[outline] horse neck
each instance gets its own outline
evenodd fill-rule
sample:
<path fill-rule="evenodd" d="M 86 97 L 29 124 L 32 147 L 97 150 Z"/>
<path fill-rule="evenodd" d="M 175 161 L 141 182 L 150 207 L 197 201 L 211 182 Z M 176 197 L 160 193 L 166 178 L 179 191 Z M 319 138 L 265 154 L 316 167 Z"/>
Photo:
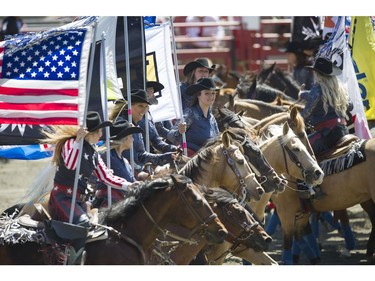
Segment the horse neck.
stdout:
<path fill-rule="evenodd" d="M 161 233 L 160 229 L 164 229 L 168 221 L 165 219 L 168 213 L 172 212 L 172 208 L 170 202 L 174 201 L 164 196 L 167 193 L 163 191 L 158 192 L 153 196 L 147 200 L 143 204 L 150 216 L 146 214 L 146 212 L 141 205 L 139 207 L 136 212 L 125 221 L 119 222 L 112 225 L 110 223 L 109 225 L 120 231 L 124 235 L 128 236 L 138 243 L 146 251 L 152 246 L 155 240 Z"/>
<path fill-rule="evenodd" d="M 186 165 L 181 169 L 179 174 L 185 175 L 191 179 L 194 183 L 211 187 L 215 187 L 219 186 L 217 174 L 218 173 L 217 168 L 217 164 L 213 165 L 203 160 L 200 154 L 203 152 L 198 152 L 194 157 L 190 159 Z"/>
<path fill-rule="evenodd" d="M 262 144 L 260 148 L 266 158 L 271 166 L 272 166 L 277 174 L 287 173 L 286 172 L 286 168 L 284 164 L 284 158 L 285 160 L 283 153 L 284 153 L 283 148 L 277 136 L 274 136 L 268 140 L 263 144 Z"/>

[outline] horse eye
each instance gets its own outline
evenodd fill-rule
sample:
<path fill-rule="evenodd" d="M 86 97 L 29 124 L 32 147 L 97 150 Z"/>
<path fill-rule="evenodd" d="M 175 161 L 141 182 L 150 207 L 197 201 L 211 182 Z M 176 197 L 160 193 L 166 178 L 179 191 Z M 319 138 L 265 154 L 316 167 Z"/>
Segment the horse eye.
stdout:
<path fill-rule="evenodd" d="M 240 159 L 239 161 L 238 159 L 238 163 L 241 165 L 244 165 L 245 161 L 244 163 L 245 160 L 244 159 Z"/>
<path fill-rule="evenodd" d="M 302 150 L 298 147 L 295 147 L 291 150 L 295 152 L 299 152 Z"/>

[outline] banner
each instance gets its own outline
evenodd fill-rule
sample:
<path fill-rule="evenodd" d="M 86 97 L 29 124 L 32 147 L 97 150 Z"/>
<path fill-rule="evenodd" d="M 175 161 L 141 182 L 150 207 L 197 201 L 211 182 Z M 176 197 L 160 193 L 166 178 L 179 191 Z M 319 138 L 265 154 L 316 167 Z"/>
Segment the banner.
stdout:
<path fill-rule="evenodd" d="M 355 64 L 355 70 L 365 111 L 367 120 L 375 120 L 375 43 L 374 28 L 369 16 L 360 16 L 358 17 L 353 17 L 352 21 L 350 37 L 350 44 L 352 47 L 352 54 Z"/>
<path fill-rule="evenodd" d="M 150 106 L 150 111 L 154 121 L 156 122 L 182 118 L 180 110 L 180 100 L 178 93 L 174 67 L 172 59 L 171 40 L 171 35 L 169 23 L 165 23 L 159 26 L 152 27 L 145 29 L 146 45 L 146 53 L 147 51 L 146 61 L 147 81 L 157 81 L 163 84 L 165 88 L 161 92 L 161 97 L 158 98 L 158 105 L 154 105 Z"/>
<path fill-rule="evenodd" d="M 371 138 L 371 135 L 366 118 L 355 72 L 352 58 L 347 41 L 346 30 L 345 17 L 342 16 L 338 17 L 331 17 L 328 22 L 335 22 L 335 28 L 328 31 L 327 34 L 331 33 L 330 37 L 324 45 L 319 50 L 318 56 L 324 56 L 332 60 L 336 65 L 338 67 L 342 69 L 342 74 L 337 77 L 342 81 L 348 92 L 350 100 L 353 104 L 353 109 L 351 112 L 354 119 L 354 133 L 359 137 L 365 139 Z"/>
<path fill-rule="evenodd" d="M 0 146 L 0 158 L 14 159 L 23 160 L 36 160 L 45 158 L 52 157 L 53 153 L 53 150 L 51 145 L 45 144 L 34 144 L 32 145 L 8 145 Z"/>

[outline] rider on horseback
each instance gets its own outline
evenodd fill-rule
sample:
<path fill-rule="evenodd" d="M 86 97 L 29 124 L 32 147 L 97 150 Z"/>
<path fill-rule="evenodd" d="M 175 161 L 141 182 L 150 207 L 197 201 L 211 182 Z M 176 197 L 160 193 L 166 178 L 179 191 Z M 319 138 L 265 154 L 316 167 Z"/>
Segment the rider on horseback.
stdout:
<path fill-rule="evenodd" d="M 313 70 L 315 81 L 311 90 L 306 91 L 302 90 L 299 95 L 299 101 L 305 102 L 305 107 L 301 114 L 311 131 L 308 137 L 313 150 L 317 157 L 333 147 L 341 138 L 349 133 L 347 125 L 348 113 L 351 108 L 351 104 L 348 93 L 343 85 L 337 77 L 341 73 L 341 69 L 335 66 L 332 61 L 324 57 L 318 57 L 315 61 L 313 66 L 305 66 Z M 319 199 L 323 195 L 319 187 L 315 187 L 315 191 L 309 190 L 315 199 Z"/>
<path fill-rule="evenodd" d="M 318 155 L 331 148 L 345 135 L 349 134 L 346 121 L 350 103 L 348 93 L 340 81 L 337 77 L 341 72 L 340 68 L 336 67 L 331 61 L 323 57 L 318 57 L 313 66 L 305 66 L 314 70 L 315 82 L 310 91 L 300 91 L 299 99 L 305 102 L 305 107 L 301 114 L 304 118 L 307 124 L 312 127 L 312 133 L 308 136 L 315 154 Z"/>

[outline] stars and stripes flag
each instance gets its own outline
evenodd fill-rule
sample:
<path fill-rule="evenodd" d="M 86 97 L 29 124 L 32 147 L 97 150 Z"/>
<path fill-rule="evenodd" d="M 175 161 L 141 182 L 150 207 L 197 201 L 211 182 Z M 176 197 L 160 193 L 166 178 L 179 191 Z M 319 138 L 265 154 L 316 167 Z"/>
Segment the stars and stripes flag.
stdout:
<path fill-rule="evenodd" d="M 88 61 L 93 31 L 92 25 L 80 26 L 66 26 L 39 33 L 18 35 L 0 43 L 0 124 L 53 125 L 75 125 L 82 124 L 85 104 Z"/>

